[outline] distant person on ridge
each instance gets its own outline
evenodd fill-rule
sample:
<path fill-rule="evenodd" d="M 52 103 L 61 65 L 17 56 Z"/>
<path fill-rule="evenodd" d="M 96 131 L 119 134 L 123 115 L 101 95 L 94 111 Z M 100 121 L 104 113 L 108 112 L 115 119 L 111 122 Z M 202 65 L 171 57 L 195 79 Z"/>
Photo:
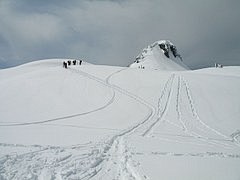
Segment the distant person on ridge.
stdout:
<path fill-rule="evenodd" d="M 82 60 L 80 60 L 79 63 L 80 66 L 82 64 Z"/>
<path fill-rule="evenodd" d="M 68 62 L 68 66 L 72 65 L 71 64 L 71 61 L 70 60 L 66 61 Z"/>
<path fill-rule="evenodd" d="M 76 65 L 76 60 L 73 60 L 73 65 Z"/>
<path fill-rule="evenodd" d="M 63 66 L 66 70 L 67 68 L 67 62 L 64 61 L 63 64 Z"/>

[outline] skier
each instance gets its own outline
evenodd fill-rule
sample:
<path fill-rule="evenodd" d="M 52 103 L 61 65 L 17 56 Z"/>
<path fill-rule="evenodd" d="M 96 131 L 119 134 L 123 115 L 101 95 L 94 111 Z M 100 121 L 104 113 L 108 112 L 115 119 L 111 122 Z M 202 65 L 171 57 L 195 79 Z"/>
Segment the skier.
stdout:
<path fill-rule="evenodd" d="M 63 66 L 66 70 L 67 68 L 67 62 L 64 61 L 63 64 Z"/>
<path fill-rule="evenodd" d="M 80 60 L 79 63 L 80 66 L 82 64 L 82 60 Z"/>
<path fill-rule="evenodd" d="M 71 61 L 69 60 L 67 62 L 69 67 L 71 65 Z"/>
<path fill-rule="evenodd" d="M 76 60 L 73 60 L 73 65 L 76 65 Z"/>

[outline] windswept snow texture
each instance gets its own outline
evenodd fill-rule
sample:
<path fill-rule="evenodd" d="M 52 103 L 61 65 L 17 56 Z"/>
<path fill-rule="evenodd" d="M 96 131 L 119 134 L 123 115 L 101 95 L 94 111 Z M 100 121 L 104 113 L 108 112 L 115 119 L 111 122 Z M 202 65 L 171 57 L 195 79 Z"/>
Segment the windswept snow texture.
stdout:
<path fill-rule="evenodd" d="M 173 43 L 168 40 L 162 40 L 153 43 L 146 48 L 144 48 L 142 52 L 136 57 L 136 59 L 133 64 L 129 66 L 133 68 L 148 69 L 152 69 L 178 71 L 186 70 L 190 69 L 183 63 L 183 60 L 181 56 L 178 52 L 176 47 Z"/>
<path fill-rule="evenodd" d="M 49 180 L 56 179 L 80 179 L 107 180 L 117 179 L 132 180 L 161 179 L 174 180 L 178 179 L 187 180 L 207 179 L 230 180 L 240 179 L 240 67 L 209 68 L 193 71 L 178 71 L 187 69 L 169 60 L 162 62 L 168 71 L 154 71 L 146 69 L 128 68 L 92 65 L 85 62 L 81 65 L 71 66 L 67 69 L 62 68 L 62 60 L 54 60 L 40 61 L 0 71 L 0 180 L 39 179 Z M 153 56 L 166 56 L 153 48 Z"/>

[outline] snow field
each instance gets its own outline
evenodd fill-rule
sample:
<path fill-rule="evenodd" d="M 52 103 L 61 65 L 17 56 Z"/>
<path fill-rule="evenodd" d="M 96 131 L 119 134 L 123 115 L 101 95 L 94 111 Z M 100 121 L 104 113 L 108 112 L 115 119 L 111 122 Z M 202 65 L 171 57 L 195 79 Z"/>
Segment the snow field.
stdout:
<path fill-rule="evenodd" d="M 51 60 L 32 63 L 7 70 L 0 70 L 0 157 L 0 179 L 156 179 L 239 179 L 240 173 L 239 131 L 240 127 L 239 118 L 239 71 L 237 67 L 216 70 L 182 71 L 154 71 L 138 69 L 104 66 L 98 66 L 86 64 L 82 66 L 72 66 L 68 69 L 62 69 L 61 61 Z"/>

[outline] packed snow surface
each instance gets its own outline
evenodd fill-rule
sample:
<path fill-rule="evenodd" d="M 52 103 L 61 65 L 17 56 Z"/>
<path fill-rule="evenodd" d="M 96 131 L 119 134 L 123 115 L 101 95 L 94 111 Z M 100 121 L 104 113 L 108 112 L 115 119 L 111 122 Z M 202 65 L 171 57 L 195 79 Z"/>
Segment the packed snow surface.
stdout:
<path fill-rule="evenodd" d="M 168 71 L 117 67 L 93 65 L 85 63 L 64 69 L 62 65 L 62 60 L 44 60 L 8 69 L 0 70 L 0 179 L 45 179 L 83 179 L 110 180 L 114 179 L 139 180 L 158 179 L 175 180 L 193 180 L 202 179 L 235 180 L 240 179 L 240 67 L 209 68 L 193 71 L 188 71 L 182 66 L 171 63 L 163 63 Z"/>

